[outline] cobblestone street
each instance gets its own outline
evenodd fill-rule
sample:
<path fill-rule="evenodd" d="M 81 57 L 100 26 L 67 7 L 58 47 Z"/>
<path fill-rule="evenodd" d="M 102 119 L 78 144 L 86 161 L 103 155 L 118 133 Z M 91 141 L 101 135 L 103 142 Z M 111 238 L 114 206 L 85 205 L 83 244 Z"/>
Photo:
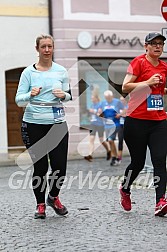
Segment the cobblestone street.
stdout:
<path fill-rule="evenodd" d="M 132 196 L 133 208 L 131 212 L 124 212 L 119 205 L 119 198 L 118 187 L 125 168 L 129 161 L 129 157 L 127 155 L 120 166 L 111 167 L 108 161 L 104 159 L 95 159 L 90 163 L 85 160 L 68 161 L 67 179 L 64 184 L 60 197 L 63 204 L 67 206 L 69 213 L 67 217 L 60 217 L 55 214 L 51 208 L 47 207 L 46 213 L 48 217 L 44 220 L 35 220 L 33 217 L 36 205 L 34 196 L 30 187 L 31 181 L 30 170 L 21 170 L 18 166 L 0 167 L 0 186 L 1 196 L 0 200 L 1 206 L 0 251 L 9 252 L 16 251 L 21 252 L 28 251 L 32 252 L 39 251 L 52 252 L 56 251 L 61 252 L 74 252 L 101 251 L 122 252 L 157 251 L 166 252 L 167 242 L 166 238 L 167 234 L 166 228 L 167 220 L 166 216 L 162 218 L 154 216 L 155 198 L 154 190 L 151 186 L 149 189 L 143 184 L 144 189 L 141 188 L 141 178 L 140 185 L 132 187 Z M 150 184 L 152 174 L 149 174 L 146 181 Z M 148 173 L 141 174 L 143 179 Z"/>

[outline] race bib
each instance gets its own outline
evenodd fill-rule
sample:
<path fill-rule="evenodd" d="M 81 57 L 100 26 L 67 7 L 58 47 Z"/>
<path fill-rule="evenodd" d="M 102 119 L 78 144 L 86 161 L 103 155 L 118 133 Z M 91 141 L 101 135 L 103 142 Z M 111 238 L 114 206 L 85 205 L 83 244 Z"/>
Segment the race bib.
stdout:
<path fill-rule="evenodd" d="M 91 122 L 93 122 L 97 121 L 96 115 L 92 114 L 91 117 Z"/>
<path fill-rule="evenodd" d="M 152 94 L 148 96 L 147 99 L 147 109 L 148 111 L 157 110 L 163 110 L 163 100 L 162 95 L 158 94 Z"/>
<path fill-rule="evenodd" d="M 105 118 L 105 124 L 108 125 L 115 125 L 115 124 L 112 119 L 107 118 L 106 120 Z"/>
<path fill-rule="evenodd" d="M 61 122 L 65 120 L 65 113 L 63 105 L 58 105 L 53 107 L 52 108 L 54 117 L 54 121 L 57 122 Z"/>
<path fill-rule="evenodd" d="M 120 124 L 123 125 L 125 120 L 125 118 L 124 117 L 120 117 Z"/>

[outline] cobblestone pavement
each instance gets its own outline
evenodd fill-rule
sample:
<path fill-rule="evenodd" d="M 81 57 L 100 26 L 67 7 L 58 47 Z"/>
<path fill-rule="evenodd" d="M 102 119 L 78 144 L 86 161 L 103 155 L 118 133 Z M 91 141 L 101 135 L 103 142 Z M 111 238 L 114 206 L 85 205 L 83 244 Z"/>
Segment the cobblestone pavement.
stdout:
<path fill-rule="evenodd" d="M 90 163 L 85 160 L 68 161 L 67 179 L 64 184 L 60 197 L 63 203 L 68 207 L 69 213 L 68 217 L 61 217 L 56 215 L 51 208 L 47 207 L 47 218 L 44 220 L 35 220 L 33 217 L 35 209 L 35 200 L 31 189 L 29 185 L 31 180 L 30 170 L 21 170 L 18 166 L 8 167 L 0 167 L 0 190 L 1 196 L 0 200 L 1 210 L 0 217 L 1 221 L 0 234 L 0 251 L 10 252 L 15 251 L 22 252 L 27 251 L 34 252 L 38 251 L 49 252 L 76 252 L 89 251 L 108 252 L 155 251 L 166 252 L 167 242 L 167 227 L 167 218 L 154 217 L 154 210 L 155 196 L 153 187 L 146 188 L 145 184 L 151 184 L 151 174 L 140 174 L 140 182 L 136 188 L 137 184 L 133 187 L 132 194 L 133 208 L 131 212 L 124 212 L 119 205 L 119 199 L 118 186 L 125 168 L 129 161 L 129 157 L 127 155 L 120 166 L 111 167 L 106 159 L 95 159 Z M 140 187 L 143 185 L 144 189 Z"/>

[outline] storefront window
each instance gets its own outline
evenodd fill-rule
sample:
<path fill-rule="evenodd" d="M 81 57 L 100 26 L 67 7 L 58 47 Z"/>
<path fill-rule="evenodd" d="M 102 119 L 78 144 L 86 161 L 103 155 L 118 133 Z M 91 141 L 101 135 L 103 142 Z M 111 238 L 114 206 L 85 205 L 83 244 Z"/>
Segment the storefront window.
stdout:
<path fill-rule="evenodd" d="M 98 58 L 94 59 L 88 58 L 83 58 L 78 60 L 79 78 L 80 82 L 79 83 L 80 107 L 80 128 L 89 128 L 90 122 L 90 116 L 88 110 L 91 105 L 91 95 L 99 95 L 100 100 L 104 100 L 104 91 L 110 89 L 113 93 L 115 97 L 119 98 L 122 93 L 122 82 L 125 75 L 128 64 L 130 59 L 122 60 L 114 58 L 113 59 L 109 58 L 108 59 Z"/>
<path fill-rule="evenodd" d="M 122 95 L 125 96 L 125 94 L 122 94 L 122 83 L 125 76 L 128 64 L 132 60 L 129 58 L 124 59 L 112 58 L 78 58 L 79 80 L 79 93 L 80 97 L 79 101 L 80 109 L 80 127 L 84 129 L 85 128 L 89 128 L 90 122 L 90 115 L 88 111 L 91 105 L 91 95 L 98 95 L 100 98 L 100 100 L 104 100 L 104 91 L 109 89 L 113 91 L 114 97 L 118 98 Z M 165 109 L 167 112 L 167 94 L 164 98 L 164 103 Z M 166 61 L 166 59 L 162 59 Z"/>

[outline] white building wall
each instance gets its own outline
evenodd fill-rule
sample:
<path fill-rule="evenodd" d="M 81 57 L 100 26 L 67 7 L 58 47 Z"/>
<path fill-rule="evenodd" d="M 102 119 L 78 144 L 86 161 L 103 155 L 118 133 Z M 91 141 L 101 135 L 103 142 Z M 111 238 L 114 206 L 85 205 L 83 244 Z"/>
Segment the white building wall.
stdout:
<path fill-rule="evenodd" d="M 25 67 L 30 64 L 37 61 L 37 53 L 35 49 L 35 40 L 38 35 L 42 33 L 48 33 L 49 28 L 48 21 L 47 4 L 47 0 L 42 1 L 38 0 L 33 1 L 27 0 L 22 1 L 16 0 L 15 1 L 5 0 L 6 1 L 0 0 L 0 29 L 1 33 L 0 44 L 0 84 L 1 88 L 0 97 L 0 136 L 0 154 L 7 154 L 8 150 L 7 133 L 7 126 L 6 93 L 6 88 L 5 71 L 16 68 Z"/>
<path fill-rule="evenodd" d="M 78 12 L 73 13 L 72 10 L 71 5 L 72 1 L 70 0 L 63 0 L 63 5 L 65 6 L 64 11 L 64 19 L 67 20 L 74 20 L 81 21 L 79 20 L 88 21 L 99 21 L 104 22 L 108 21 L 115 22 L 139 22 L 143 23 L 147 22 L 156 23 L 160 23 L 164 22 L 163 18 L 160 13 L 160 8 L 156 9 L 158 14 L 159 11 L 159 15 L 144 15 L 144 19 L 142 15 L 132 15 L 131 12 L 131 0 L 109 0 L 105 1 L 105 3 L 108 2 L 109 10 L 108 8 L 108 13 Z M 149 0 L 145 1 L 145 6 L 143 6 L 143 10 L 146 5 L 150 5 L 150 8 L 153 8 L 152 2 L 154 2 L 152 0 Z M 161 4 L 159 0 L 153 0 L 159 2 L 159 8 Z M 103 5 L 105 4 L 101 0 L 101 4 Z M 85 2 L 84 2 L 80 4 L 85 4 Z"/>

